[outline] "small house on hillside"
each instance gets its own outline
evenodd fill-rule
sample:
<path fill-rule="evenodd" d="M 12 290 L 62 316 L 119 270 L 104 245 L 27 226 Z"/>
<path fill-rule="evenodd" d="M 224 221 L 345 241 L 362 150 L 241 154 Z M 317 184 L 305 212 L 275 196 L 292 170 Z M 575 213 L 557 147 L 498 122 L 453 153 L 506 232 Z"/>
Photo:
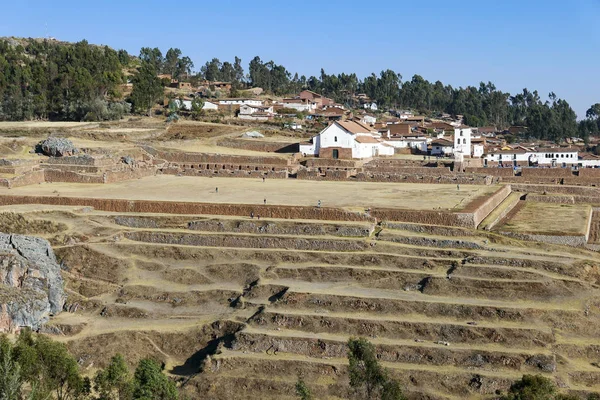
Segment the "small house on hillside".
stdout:
<path fill-rule="evenodd" d="M 248 104 L 241 104 L 238 117 L 241 119 L 251 120 L 264 121 L 274 118 L 273 106 L 256 105 Z"/>

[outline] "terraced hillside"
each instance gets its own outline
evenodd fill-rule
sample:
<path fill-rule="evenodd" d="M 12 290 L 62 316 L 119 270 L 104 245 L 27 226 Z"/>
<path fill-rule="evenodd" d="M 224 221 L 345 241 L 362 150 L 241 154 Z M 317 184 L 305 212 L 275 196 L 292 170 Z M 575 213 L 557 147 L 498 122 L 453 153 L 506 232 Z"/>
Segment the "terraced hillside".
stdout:
<path fill-rule="evenodd" d="M 412 399 L 487 398 L 525 373 L 540 373 L 554 378 L 565 391 L 581 392 L 600 391 L 600 266 L 597 253 L 567 247 L 527 244 L 478 231 L 401 223 L 382 224 L 254 219 L 238 217 L 106 213 L 87 208 L 25 205 L 9 207 L 18 214 L 0 214 L 0 228 L 20 229 L 49 238 L 63 267 L 69 298 L 64 312 L 53 319 L 47 331 L 66 344 L 89 372 L 104 365 L 118 351 L 132 362 L 149 355 L 160 359 L 192 398 L 231 399 L 295 399 L 294 384 L 300 374 L 320 398 L 348 398 L 345 343 L 350 336 L 365 336 L 377 346 L 381 362 L 397 376 Z"/>

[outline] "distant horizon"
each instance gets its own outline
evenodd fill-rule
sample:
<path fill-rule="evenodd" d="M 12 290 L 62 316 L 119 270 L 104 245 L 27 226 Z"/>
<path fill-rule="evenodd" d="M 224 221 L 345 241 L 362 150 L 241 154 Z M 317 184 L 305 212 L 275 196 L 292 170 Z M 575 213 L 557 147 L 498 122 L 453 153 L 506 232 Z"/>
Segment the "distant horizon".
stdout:
<path fill-rule="evenodd" d="M 471 86 L 478 87 L 480 82 L 492 82 L 500 91 L 518 94 L 525 88 L 537 91 L 544 102 L 551 91 L 569 103 L 581 120 L 591 104 L 600 103 L 600 81 L 597 77 L 597 66 L 600 62 L 600 26 L 594 22 L 600 15 L 600 0 L 575 0 L 569 4 L 563 2 L 532 0 L 528 2 L 509 0 L 500 4 L 483 4 L 470 0 L 451 6 L 439 0 L 417 5 L 404 6 L 391 1 L 379 2 L 377 8 L 355 7 L 339 0 L 331 0 L 325 4 L 312 0 L 294 7 L 260 0 L 248 5 L 229 0 L 218 3 L 185 5 L 181 10 L 166 10 L 162 2 L 148 1 L 142 6 L 108 0 L 100 4 L 82 4 L 72 0 L 52 2 L 33 0 L 5 7 L 3 20 L 0 24 L 0 36 L 43 38 L 53 37 L 60 41 L 75 42 L 86 39 L 89 43 L 125 50 L 137 56 L 141 47 L 158 47 L 164 54 L 171 47 L 178 48 L 193 60 L 195 72 L 213 58 L 232 62 L 235 56 L 241 57 L 246 74 L 251 59 L 257 55 L 264 61 L 272 60 L 294 74 L 319 77 L 321 68 L 328 74 L 355 73 L 360 79 L 388 68 L 401 74 L 403 83 L 416 74 L 431 82 L 440 81 L 455 88 Z"/>

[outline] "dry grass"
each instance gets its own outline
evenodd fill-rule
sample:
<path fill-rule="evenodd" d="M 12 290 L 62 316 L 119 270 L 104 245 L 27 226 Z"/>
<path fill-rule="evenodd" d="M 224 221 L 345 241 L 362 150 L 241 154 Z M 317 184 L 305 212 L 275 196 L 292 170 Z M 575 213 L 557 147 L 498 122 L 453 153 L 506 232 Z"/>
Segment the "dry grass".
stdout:
<path fill-rule="evenodd" d="M 531 202 L 529 201 L 499 229 L 502 230 L 519 233 L 524 233 L 544 235 L 556 235 L 561 236 L 584 235 L 587 230 L 587 225 L 592 208 L 588 205 L 572 205 Z"/>
<path fill-rule="evenodd" d="M 267 179 L 264 183 L 261 179 L 241 178 L 225 178 L 181 177 L 160 175 L 131 181 L 125 181 L 109 185 L 91 184 L 56 183 L 7 189 L 0 187 L 0 194 L 50 196 L 82 197 L 101 198 L 110 198 L 222 203 L 253 204 L 262 204 L 265 198 L 269 204 L 283 205 L 316 206 L 320 199 L 323 207 L 340 207 L 359 210 L 370 207 L 395 208 L 421 210 L 448 209 L 455 211 L 463 208 L 476 198 L 497 190 L 497 186 L 463 185 L 458 192 L 455 185 L 352 182 L 323 182 L 303 180 L 295 180 Z M 215 192 L 217 186 L 219 191 Z"/>

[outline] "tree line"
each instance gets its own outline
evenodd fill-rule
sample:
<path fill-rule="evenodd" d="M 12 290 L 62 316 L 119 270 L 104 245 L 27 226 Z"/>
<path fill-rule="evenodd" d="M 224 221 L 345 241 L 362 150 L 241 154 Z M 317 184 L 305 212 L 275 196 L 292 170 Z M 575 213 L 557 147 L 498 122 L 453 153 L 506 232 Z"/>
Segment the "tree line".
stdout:
<path fill-rule="evenodd" d="M 33 334 L 30 330 L 22 330 L 14 344 L 5 336 L 0 336 L 0 399 L 5 400 L 138 400 L 179 400 L 179 394 L 175 383 L 164 374 L 161 365 L 152 359 L 142 359 L 137 365 L 134 372 L 130 371 L 125 359 L 120 355 L 115 355 L 106 368 L 100 370 L 91 378 L 83 375 L 77 362 L 69 352 L 64 344 L 52 340 L 47 337 Z"/>
<path fill-rule="evenodd" d="M 14 343 L 5 336 L 0 336 L 0 400 L 176 400 L 183 398 L 174 382 L 164 372 L 161 364 L 151 359 L 141 359 L 132 373 L 125 358 L 117 353 L 105 368 L 99 370 L 91 377 L 83 374 L 77 362 L 65 345 L 25 329 L 18 336 Z M 375 346 L 364 338 L 351 338 L 348 342 L 348 370 L 351 398 L 370 400 L 405 400 L 400 382 L 391 377 L 390 371 L 379 364 Z M 498 400 L 583 400 L 582 397 L 560 393 L 557 387 L 550 379 L 537 375 L 524 375 L 522 379 L 515 382 L 505 394 L 500 394 Z M 309 386 L 300 376 L 295 386 L 297 396 L 302 400 L 310 400 L 315 398 Z M 600 400 L 600 394 L 591 393 L 586 400 Z"/>
<path fill-rule="evenodd" d="M 193 86 L 202 80 L 232 82 L 232 95 L 248 87 L 262 87 L 268 95 L 291 96 L 304 89 L 321 93 L 348 107 L 360 107 L 357 96 L 363 93 L 377 103 L 380 110 L 412 109 L 432 117 L 446 114 L 463 116 L 465 125 L 478 126 L 492 125 L 500 129 L 513 125 L 528 126 L 528 137 L 559 142 L 565 138 L 576 136 L 584 138 L 600 133 L 600 104 L 592 105 L 583 119 L 578 122 L 575 113 L 567 101 L 551 93 L 545 99 L 536 91 L 525 89 L 520 93 L 512 94 L 501 91 L 491 82 L 456 88 L 438 81 L 430 82 L 417 74 L 405 81 L 400 73 L 388 69 L 361 79 L 354 73 L 327 74 L 322 68 L 318 76 L 299 75 L 272 61 L 264 61 L 258 56 L 249 61 L 247 73 L 239 56 L 231 62 L 213 58 L 194 72 L 194 63 L 177 48 L 170 48 L 164 55 L 159 48 L 143 47 L 137 57 L 130 56 L 126 51 L 91 45 L 85 41 L 72 44 L 30 39 L 22 39 L 16 44 L 0 39 L 0 120 L 58 119 L 63 120 L 102 120 L 117 119 L 130 112 L 146 113 L 162 99 L 164 86 L 171 80 L 162 80 L 157 76 L 163 73 L 173 79 L 191 81 Z M 133 83 L 133 92 L 123 100 L 121 84 Z"/>

